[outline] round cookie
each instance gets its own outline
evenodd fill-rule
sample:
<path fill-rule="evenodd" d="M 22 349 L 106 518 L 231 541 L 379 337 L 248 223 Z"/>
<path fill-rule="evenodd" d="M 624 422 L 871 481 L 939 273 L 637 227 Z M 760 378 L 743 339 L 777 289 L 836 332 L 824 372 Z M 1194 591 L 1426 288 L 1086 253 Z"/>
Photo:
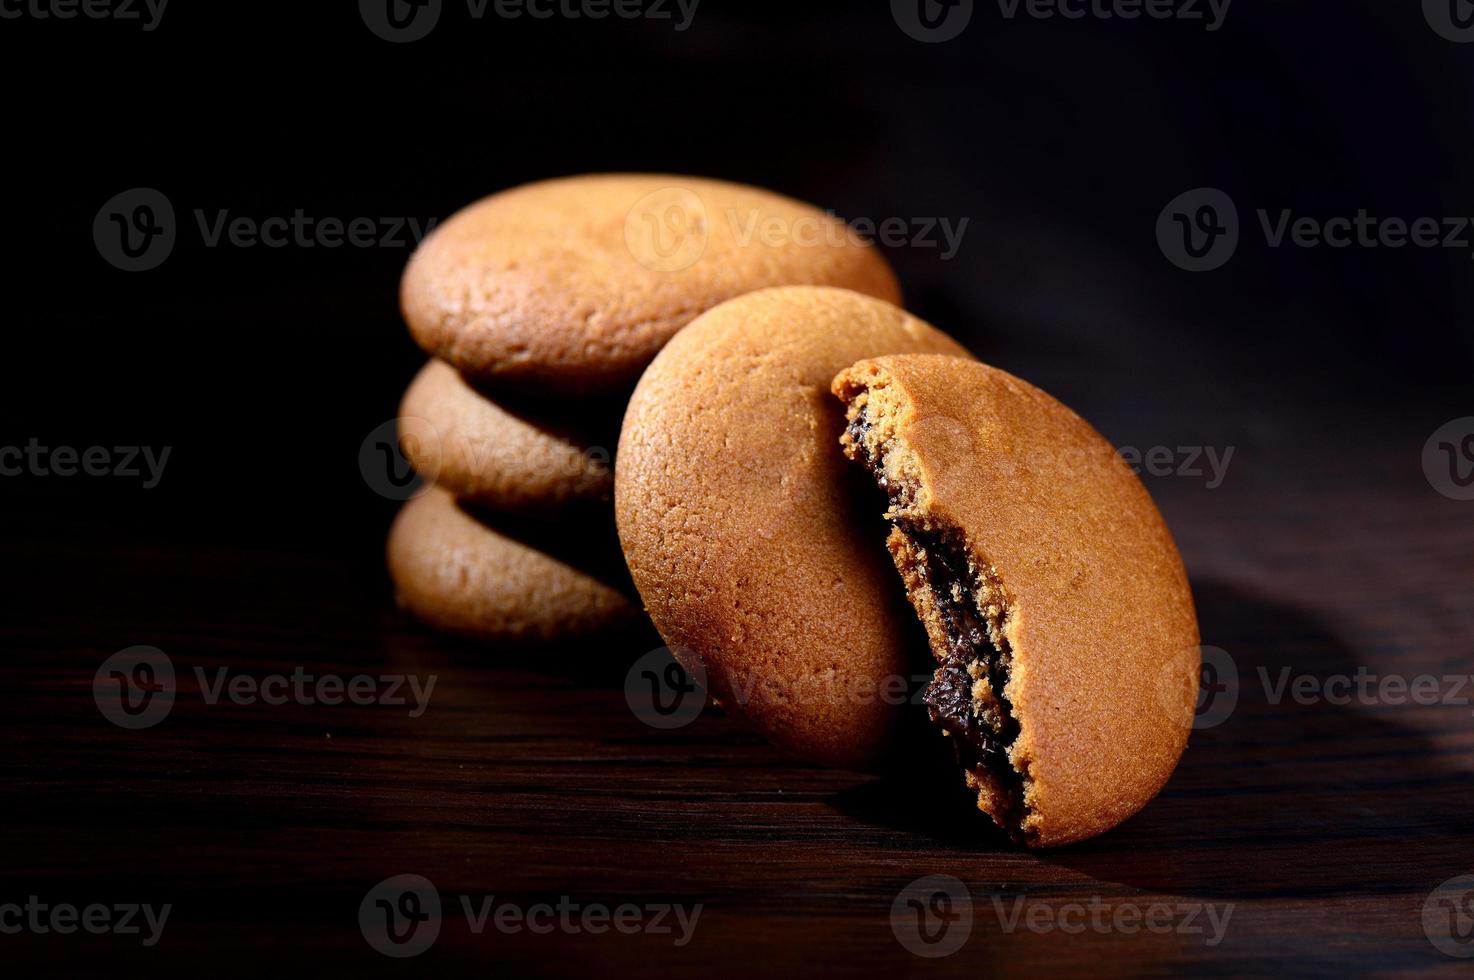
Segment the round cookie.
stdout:
<path fill-rule="evenodd" d="M 424 621 L 440 629 L 493 640 L 550 642 L 618 631 L 638 623 L 639 610 L 620 589 L 608 583 L 615 577 L 582 569 L 534 545 L 495 529 L 466 511 L 443 489 L 433 487 L 405 504 L 392 525 L 387 544 L 387 562 L 400 604 Z M 564 542 L 570 554 L 587 552 L 588 543 L 573 536 Z"/>
<path fill-rule="evenodd" d="M 423 367 L 406 391 L 400 407 L 402 445 L 407 458 L 421 475 L 450 491 L 461 500 L 503 511 L 555 510 L 575 502 L 606 500 L 613 494 L 612 438 L 599 445 L 588 432 L 575 432 L 573 426 L 491 399 L 472 387 L 451 366 L 433 359 Z"/>
<path fill-rule="evenodd" d="M 839 288 L 785 287 L 750 293 L 705 313 L 672 340 L 645 372 L 629 404 L 619 445 L 615 497 L 617 522 L 627 564 L 656 628 L 688 670 L 703 676 L 712 697 L 782 747 L 817 761 L 852 768 L 871 768 L 887 754 L 906 715 L 905 683 L 926 660 L 921 637 L 881 546 L 883 528 L 869 504 L 873 494 L 839 451 L 844 414 L 827 392 L 834 374 L 860 357 L 883 352 L 966 352 L 954 340 L 892 305 Z"/>
<path fill-rule="evenodd" d="M 880 253 L 853 234 L 843 222 L 808 205 L 761 189 L 720 181 L 676 175 L 609 174 L 572 177 L 534 183 L 492 195 L 459 211 L 428 236 L 411 258 L 401 284 L 401 306 L 411 332 L 422 348 L 457 367 L 472 379 L 572 393 L 625 390 L 672 335 L 699 314 L 729 298 L 766 286 L 805 284 L 843 286 L 898 303 L 897 279 Z"/>
<path fill-rule="evenodd" d="M 940 664 L 924 696 L 932 721 L 950 735 L 980 809 L 1030 847 L 1066 844 L 1106 831 L 1142 808 L 1165 785 L 1186 745 L 1198 693 L 1199 635 L 1190 588 L 1173 539 L 1145 488 L 1108 441 L 1066 406 L 1018 378 L 973 360 L 935 355 L 902 355 L 865 360 L 837 375 L 832 391 L 848 404 L 844 452 L 867 468 L 889 495 L 890 551 Z"/>

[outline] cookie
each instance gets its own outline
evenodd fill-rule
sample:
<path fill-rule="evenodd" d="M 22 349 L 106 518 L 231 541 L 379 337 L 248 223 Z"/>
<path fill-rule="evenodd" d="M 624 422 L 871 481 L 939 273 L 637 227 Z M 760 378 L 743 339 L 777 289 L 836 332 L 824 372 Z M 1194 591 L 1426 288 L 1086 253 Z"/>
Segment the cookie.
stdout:
<path fill-rule="evenodd" d="M 429 235 L 411 258 L 401 284 L 401 306 L 412 334 L 423 348 L 476 380 L 569 393 L 626 391 L 669 337 L 699 314 L 725 300 L 762 287 L 790 284 L 819 284 L 845 287 L 899 302 L 897 279 L 880 253 L 853 234 L 843 222 L 808 205 L 755 187 L 687 176 L 612 174 L 571 177 L 534 183 L 492 195 L 458 212 Z"/>
<path fill-rule="evenodd" d="M 421 475 L 450 491 L 459 499 L 501 511 L 556 511 L 577 503 L 609 500 L 613 486 L 612 451 L 616 426 L 609 425 L 609 438 L 597 438 L 588 426 L 579 427 L 534 406 L 490 398 L 471 386 L 449 365 L 433 360 L 424 366 L 409 387 L 400 405 L 401 444 L 407 458 Z"/>
<path fill-rule="evenodd" d="M 926 668 L 925 645 L 881 545 L 884 524 L 867 507 L 873 492 L 838 450 L 844 412 L 827 391 L 834 374 L 860 357 L 889 352 L 944 352 L 963 356 L 967 352 L 943 333 L 888 303 L 839 288 L 785 287 L 751 293 L 710 310 L 677 335 L 645 372 L 628 407 L 618 448 L 615 505 L 619 535 L 629 569 L 654 625 L 687 669 L 703 677 L 711 696 L 779 746 L 807 758 L 842 767 L 871 768 L 883 759 L 905 717 L 905 682 Z"/>
<path fill-rule="evenodd" d="M 1198 690 L 1199 636 L 1191 593 L 1174 541 L 1146 490 L 1107 440 L 1067 407 L 1020 379 L 971 359 L 904 354 L 863 361 L 837 375 L 832 391 L 847 404 L 843 451 L 869 471 L 888 496 L 889 549 L 939 664 L 924 696 L 932 722 L 949 734 L 979 807 L 1018 840 L 1031 846 L 1056 846 L 1100 834 L 1140 810 L 1164 785 L 1184 750 Z"/>
<path fill-rule="evenodd" d="M 489 640 L 555 642 L 618 632 L 639 623 L 638 608 L 620 587 L 615 565 L 591 565 L 588 560 L 604 543 L 595 532 L 557 535 L 546 529 L 535 535 L 522 521 L 515 536 L 504 526 L 495 526 L 458 504 L 446 490 L 433 487 L 406 503 L 392 525 L 387 546 L 387 562 L 400 604 L 420 619 L 437 628 Z"/>

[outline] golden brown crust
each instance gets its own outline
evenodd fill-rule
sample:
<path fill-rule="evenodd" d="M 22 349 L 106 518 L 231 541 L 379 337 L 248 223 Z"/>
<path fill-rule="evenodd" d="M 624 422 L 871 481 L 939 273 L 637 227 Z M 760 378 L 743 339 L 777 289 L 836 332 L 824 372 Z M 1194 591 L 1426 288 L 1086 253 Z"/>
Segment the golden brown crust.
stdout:
<path fill-rule="evenodd" d="M 895 276 L 879 252 L 848 235 L 842 222 L 810 206 L 764 190 L 726 182 L 676 175 L 604 174 L 542 181 L 495 194 L 467 207 L 439 226 L 411 257 L 401 285 L 401 305 L 412 334 L 424 349 L 456 366 L 472 378 L 579 393 L 627 388 L 667 340 L 700 313 L 736 295 L 767 286 L 810 283 L 845 287 L 899 302 Z"/>
<path fill-rule="evenodd" d="M 452 492 L 457 498 L 497 510 L 525 512 L 557 510 L 573 502 L 607 500 L 613 495 L 612 438 L 598 446 L 591 435 L 494 401 L 468 384 L 451 366 L 433 359 L 419 372 L 407 390 L 400 407 L 402 445 L 407 458 L 421 475 Z"/>
<path fill-rule="evenodd" d="M 682 657 L 701 660 L 712 695 L 776 743 L 802 756 L 841 766 L 866 768 L 883 755 L 904 709 L 876 693 L 876 684 L 913 674 L 916 632 L 881 545 L 883 527 L 864 502 L 874 493 L 845 463 L 837 444 L 843 412 L 826 392 L 834 373 L 858 357 L 886 351 L 966 352 L 947 336 L 890 304 L 839 289 L 792 287 L 755 292 L 715 308 L 681 332 L 646 371 L 629 406 L 619 447 L 615 500 L 620 537 L 633 578 L 659 632 Z"/>
<path fill-rule="evenodd" d="M 622 630 L 638 621 L 639 611 L 620 589 L 537 548 L 503 534 L 460 507 L 447 491 L 434 487 L 406 503 L 394 521 L 387 543 L 387 562 L 400 604 L 424 621 L 440 629 L 491 640 L 549 642 Z"/>
<path fill-rule="evenodd" d="M 1185 746 L 1196 696 L 1199 635 L 1189 585 L 1172 537 L 1145 489 L 1108 442 L 1078 416 L 1044 392 L 1002 371 L 968 359 L 904 354 L 861 361 L 834 378 L 833 392 L 847 402 L 865 396 L 896 456 L 884 469 L 913 478 L 916 486 L 893 501 L 891 516 L 908 525 L 961 531 L 972 560 L 994 573 L 1006 597 L 1001 631 L 1013 661 L 1004 693 L 1021 728 L 1008 757 L 1026 780 L 1023 838 L 1039 847 L 1064 844 L 1103 832 L 1138 811 L 1164 786 Z"/>

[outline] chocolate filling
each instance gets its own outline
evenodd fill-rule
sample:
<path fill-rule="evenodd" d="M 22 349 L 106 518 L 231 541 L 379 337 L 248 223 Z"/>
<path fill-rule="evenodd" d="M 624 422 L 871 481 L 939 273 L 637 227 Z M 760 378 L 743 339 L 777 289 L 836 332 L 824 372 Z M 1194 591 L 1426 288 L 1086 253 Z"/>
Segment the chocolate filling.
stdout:
<path fill-rule="evenodd" d="M 845 435 L 850 441 L 858 457 L 858 461 L 868 469 L 881 489 L 885 491 L 890 499 L 894 501 L 899 494 L 899 488 L 891 485 L 885 472 L 883 462 L 871 447 L 867 437 L 871 427 L 867 412 L 863 407 L 852 414 L 846 426 Z"/>
<path fill-rule="evenodd" d="M 1009 750 L 1020 732 L 1005 691 L 1013 656 L 1001 631 L 1002 613 L 990 630 L 984 610 L 1001 599 L 1000 590 L 988 586 L 969 561 L 960 533 L 925 527 L 913 519 L 897 515 L 893 506 L 891 521 L 910 542 L 912 554 L 921 560 L 908 571 L 919 578 L 934 604 L 946 649 L 932 651 L 940 663 L 922 695 L 932 723 L 951 735 L 957 759 L 963 769 L 998 789 L 1007 812 L 992 814 L 1009 832 L 1017 835 L 1024 808 L 1024 776 L 1009 760 Z M 851 457 L 866 467 L 894 505 L 915 493 L 887 477 L 883 450 L 869 439 L 872 426 L 864 403 L 851 409 L 845 441 Z M 973 693 L 980 680 L 987 686 L 981 697 Z"/>
<path fill-rule="evenodd" d="M 959 739 L 959 751 L 966 749 L 967 758 L 959 757 L 967 769 L 981 763 L 996 773 L 1017 777 L 1006 755 L 1019 730 L 1004 693 L 1010 657 L 993 643 L 978 613 L 977 591 L 960 550 L 946 543 L 941 535 L 907 531 L 912 541 L 926 555 L 925 576 L 939 615 L 948 647 L 943 661 L 923 694 L 932 721 Z M 975 679 L 985 679 L 999 707 L 991 723 L 979 714 L 977 699 L 973 695 Z"/>

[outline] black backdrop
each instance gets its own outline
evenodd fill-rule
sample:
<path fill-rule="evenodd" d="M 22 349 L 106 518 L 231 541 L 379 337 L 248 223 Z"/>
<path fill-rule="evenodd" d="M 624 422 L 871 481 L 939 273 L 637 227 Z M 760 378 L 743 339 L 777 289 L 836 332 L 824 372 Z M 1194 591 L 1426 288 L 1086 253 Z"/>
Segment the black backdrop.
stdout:
<path fill-rule="evenodd" d="M 1191 21 L 1003 18 L 996 3 L 978 3 L 963 34 L 943 44 L 912 40 L 882 2 L 758 5 L 703 0 L 685 31 L 673 20 L 476 18 L 452 2 L 427 38 L 394 45 L 373 34 L 352 4 L 178 4 L 147 32 L 136 21 L 26 18 L 1 20 L 10 176 L 5 241 L 11 339 L 4 425 L 15 443 L 173 445 L 167 478 L 149 492 L 115 480 L 5 479 L 11 521 L 60 533 L 94 523 L 159 542 L 181 536 L 357 552 L 371 565 L 392 506 L 366 489 L 355 462 L 362 437 L 388 417 L 420 358 L 399 321 L 395 292 L 407 247 L 205 247 L 193 211 L 261 219 L 274 216 L 442 218 L 478 196 L 534 178 L 597 170 L 654 170 L 717 176 L 769 186 L 854 218 L 969 221 L 955 257 L 920 245 L 889 248 L 913 310 L 963 337 L 980 355 L 1055 391 L 1119 441 L 1212 444 L 1343 436 L 1361 420 L 1407 414 L 1410 459 L 1431 429 L 1469 403 L 1472 243 L 1458 249 L 1268 248 L 1254 212 L 1447 218 L 1473 213 L 1474 48 L 1438 37 L 1414 2 L 1235 3 L 1216 32 Z M 1166 261 L 1153 233 L 1159 212 L 1181 191 L 1220 187 L 1237 202 L 1244 236 L 1232 261 L 1212 272 L 1188 273 Z M 177 210 L 178 241 L 165 263 L 150 272 L 122 272 L 103 260 L 91 234 L 94 217 L 111 196 L 137 186 L 160 189 Z"/>
<path fill-rule="evenodd" d="M 423 750 L 380 712 L 341 741 L 364 753 L 334 778 L 318 714 L 182 714 L 152 742 L 119 736 L 94 712 L 85 688 L 101 658 L 132 643 L 158 643 L 200 661 L 272 668 L 279 653 L 341 672 L 414 659 L 444 642 L 394 613 L 381 548 L 395 506 L 364 482 L 358 453 L 424 359 L 399 321 L 396 287 L 409 247 L 207 247 L 194 217 L 430 220 L 521 181 L 589 171 L 648 170 L 716 176 L 770 187 L 859 220 L 967 224 L 955 256 L 921 243 L 887 247 L 913 311 L 963 339 L 978 355 L 1057 393 L 1121 446 L 1233 449 L 1232 474 L 1210 495 L 1202 478 L 1147 475 L 1193 575 L 1207 642 L 1232 648 L 1248 669 L 1284 658 L 1325 674 L 1364 661 L 1408 670 L 1468 669 L 1468 508 L 1430 490 L 1419 458 L 1432 431 L 1474 411 L 1474 230 L 1460 248 L 1269 247 L 1256 216 L 1454 218 L 1474 214 L 1474 46 L 1441 38 L 1417 0 L 1236 0 L 1215 32 L 1199 21 L 1004 18 L 995 0 L 977 0 L 965 31 L 943 44 L 908 37 L 885 0 L 785 3 L 701 0 L 687 30 L 669 20 L 475 19 L 451 0 L 428 37 L 396 45 L 373 34 L 355 3 L 171 3 L 153 31 L 127 20 L 37 18 L 31 0 L 0 0 L 0 77 L 5 78 L 4 345 L 0 452 L 12 447 L 170 446 L 162 481 L 0 475 L 0 683 L 8 690 L 3 828 L 14 852 L 0 895 L 181 901 L 173 970 L 197 972 L 190 950 L 227 951 L 214 970 L 253 962 L 239 937 L 292 911 L 267 884 L 289 874 L 309 913 L 276 940 L 289 945 L 310 934 L 353 949 L 336 969 L 357 969 L 372 957 L 346 922 L 366 883 L 398 869 L 423 799 L 465 821 L 498 820 L 473 853 L 510 877 L 516 821 L 591 820 L 590 849 L 623 812 L 584 801 L 577 767 L 550 781 L 545 810 L 503 813 L 456 795 L 521 785 L 515 764 L 469 785 L 395 753 Z M 1291 896 L 1371 895 L 1385 909 L 1460 870 L 1470 808 L 1463 765 L 1367 714 L 1249 709 L 1238 726 L 1200 736 L 1173 791 L 1127 831 L 1056 866 L 997 858 L 1030 882 L 1077 867 L 1091 878 L 1175 894 L 1270 895 L 1238 965 L 1279 929 L 1318 955 L 1352 957 L 1391 934 L 1416 956 L 1431 956 L 1411 917 L 1343 917 L 1361 944 L 1321 941 L 1305 917 L 1287 918 L 1266 882 L 1288 875 Z M 1241 242 L 1220 268 L 1189 273 L 1168 260 L 1156 230 L 1168 202 L 1204 186 L 1224 191 L 1238 208 Z M 114 196 L 143 186 L 163 193 L 176 213 L 174 249 L 152 271 L 125 272 L 107 261 L 93 224 Z M 639 782 L 683 747 L 633 740 L 616 693 L 577 695 L 601 748 L 583 760 Z M 862 889 L 876 843 L 955 858 L 956 848 L 793 804 L 861 857 L 806 907 L 831 911 L 835 893 Z M 432 662 L 450 675 L 446 731 L 498 698 L 515 726 L 521 699 L 573 694 Z M 757 828 L 702 887 L 727 875 L 759 906 L 787 910 L 791 880 L 750 885 L 739 869 L 768 844 L 770 813 L 725 800 L 708 819 Z M 261 867 L 211 852 L 219 826 L 298 848 Z M 1299 608 L 1327 617 L 1362 608 L 1355 645 L 1324 641 Z M 714 741 L 724 778 L 763 750 Z M 404 802 L 364 818 L 360 780 Z M 806 770 L 742 785 L 838 785 Z M 447 875 L 467 859 L 450 850 L 412 869 Z M 681 854 L 705 823 L 671 820 Z M 1411 843 L 1399 812 L 1443 835 Z M 861 958 L 892 939 L 866 921 Z M 536 766 L 565 745 L 526 737 Z M 316 862 L 318 848 L 336 859 L 299 880 L 291 861 Z M 645 830 L 614 843 L 647 855 Z M 1258 834 L 1304 853 L 1246 846 Z M 133 836 L 179 854 L 133 852 Z M 690 792 L 706 813 L 707 772 Z M 92 860 L 111 878 L 82 881 Z M 1275 601 L 1244 597 L 1259 582 Z"/>

